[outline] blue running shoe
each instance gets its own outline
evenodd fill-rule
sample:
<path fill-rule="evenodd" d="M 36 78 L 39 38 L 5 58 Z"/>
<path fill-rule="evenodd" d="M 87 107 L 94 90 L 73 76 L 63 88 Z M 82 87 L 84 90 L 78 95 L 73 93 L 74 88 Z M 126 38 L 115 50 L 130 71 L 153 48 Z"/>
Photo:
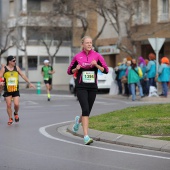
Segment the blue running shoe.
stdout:
<path fill-rule="evenodd" d="M 76 133 L 79 129 L 80 123 L 79 122 L 80 116 L 76 116 L 75 119 L 75 124 L 74 124 L 72 129 L 74 133 L 75 132 Z"/>
<path fill-rule="evenodd" d="M 84 137 L 84 144 L 87 145 L 91 145 L 89 144 L 93 143 L 93 139 L 91 138 L 87 135 Z"/>

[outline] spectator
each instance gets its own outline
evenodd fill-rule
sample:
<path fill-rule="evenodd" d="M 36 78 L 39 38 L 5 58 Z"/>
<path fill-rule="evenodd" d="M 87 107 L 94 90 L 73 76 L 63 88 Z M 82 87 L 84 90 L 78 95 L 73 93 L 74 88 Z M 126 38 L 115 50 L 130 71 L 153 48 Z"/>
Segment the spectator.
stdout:
<path fill-rule="evenodd" d="M 126 76 L 127 78 L 128 76 L 128 70 L 132 69 L 131 68 L 131 60 L 128 60 L 127 63 Z M 131 93 L 130 86 L 127 82 L 128 86 L 129 95 L 131 95 Z"/>
<path fill-rule="evenodd" d="M 146 66 L 147 76 L 149 80 L 149 88 L 151 86 L 155 86 L 156 87 L 155 77 L 156 75 L 156 61 L 155 60 L 156 58 L 155 54 L 151 53 L 150 53 L 148 57 L 149 57 L 149 61 L 147 67 Z"/>
<path fill-rule="evenodd" d="M 124 58 L 121 65 L 118 67 L 119 71 L 119 77 L 118 78 L 120 82 L 122 78 L 124 75 L 125 77 L 126 68 L 127 70 L 127 65 L 126 64 L 127 60 L 128 59 Z M 128 95 L 127 88 L 127 83 L 124 83 L 124 94 L 122 95 L 127 96 Z M 120 85 L 122 88 L 122 83 Z"/>
<path fill-rule="evenodd" d="M 130 88 L 132 96 L 132 101 L 135 101 L 136 100 L 136 96 L 135 92 L 136 88 L 136 83 L 139 89 L 139 92 L 141 97 L 144 97 L 142 87 L 140 83 L 140 78 L 138 72 L 140 68 L 138 66 L 137 68 L 136 60 L 134 59 L 132 59 L 132 63 L 130 68 L 129 66 L 128 75 L 128 83 L 130 86 Z"/>
<path fill-rule="evenodd" d="M 168 93 L 168 84 L 170 79 L 169 75 L 170 77 L 170 73 L 169 60 L 167 57 L 163 57 L 161 60 L 161 65 L 159 67 L 158 72 L 158 76 L 157 74 L 158 78 L 158 81 L 161 82 L 162 88 L 162 93 L 161 97 L 167 97 Z"/>
<path fill-rule="evenodd" d="M 149 80 L 147 74 L 147 72 L 145 72 L 144 77 L 144 81 L 146 89 L 145 88 L 146 91 L 145 92 L 146 94 L 144 95 L 148 96 L 149 94 Z M 148 64 L 149 60 L 147 59 L 145 59 L 146 67 Z"/>
<path fill-rule="evenodd" d="M 118 89 L 118 94 L 122 94 L 122 86 L 121 79 L 119 79 L 119 75 L 120 71 L 118 68 L 121 64 L 120 62 L 117 64 L 117 68 L 116 66 L 114 70 L 115 70 L 116 77 L 115 80 L 117 81 Z"/>
<path fill-rule="evenodd" d="M 146 63 L 143 57 L 141 56 L 139 57 L 138 58 L 138 66 L 141 68 L 143 75 L 140 79 L 140 81 L 143 91 L 144 95 L 148 95 L 147 86 L 147 85 L 144 79 L 145 79 L 146 69 Z"/>

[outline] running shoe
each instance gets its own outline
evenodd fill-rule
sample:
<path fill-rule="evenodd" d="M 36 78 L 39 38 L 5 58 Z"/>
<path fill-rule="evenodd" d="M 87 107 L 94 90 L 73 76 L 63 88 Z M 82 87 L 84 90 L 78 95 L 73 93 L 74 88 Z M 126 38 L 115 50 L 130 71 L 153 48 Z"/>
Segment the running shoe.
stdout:
<path fill-rule="evenodd" d="M 10 118 L 8 122 L 8 125 L 11 125 L 13 122 L 13 118 Z"/>
<path fill-rule="evenodd" d="M 84 137 L 84 144 L 87 145 L 91 145 L 89 144 L 93 143 L 93 139 L 91 138 L 90 138 L 88 135 Z"/>
<path fill-rule="evenodd" d="M 19 118 L 18 113 L 17 115 L 14 111 L 14 114 L 15 122 L 19 122 Z"/>
<path fill-rule="evenodd" d="M 76 116 L 75 119 L 75 124 L 74 124 L 72 129 L 74 133 L 75 132 L 76 133 L 79 129 L 80 125 L 79 121 L 80 117 L 81 116 Z"/>

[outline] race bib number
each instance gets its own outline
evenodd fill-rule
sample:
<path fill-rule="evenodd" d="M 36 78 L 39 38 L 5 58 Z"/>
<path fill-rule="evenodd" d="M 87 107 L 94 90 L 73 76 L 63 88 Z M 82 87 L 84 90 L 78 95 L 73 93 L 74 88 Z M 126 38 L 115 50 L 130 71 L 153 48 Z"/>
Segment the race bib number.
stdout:
<path fill-rule="evenodd" d="M 94 74 L 95 76 L 94 71 L 84 71 L 82 75 L 82 81 L 85 83 L 94 83 L 95 82 L 95 78 Z"/>
<path fill-rule="evenodd" d="M 50 79 L 48 78 L 44 78 L 44 80 L 48 81 Z"/>
<path fill-rule="evenodd" d="M 7 84 L 7 88 L 8 92 L 12 92 L 17 91 L 17 79 L 15 77 L 11 77 L 9 78 L 8 79 Z"/>

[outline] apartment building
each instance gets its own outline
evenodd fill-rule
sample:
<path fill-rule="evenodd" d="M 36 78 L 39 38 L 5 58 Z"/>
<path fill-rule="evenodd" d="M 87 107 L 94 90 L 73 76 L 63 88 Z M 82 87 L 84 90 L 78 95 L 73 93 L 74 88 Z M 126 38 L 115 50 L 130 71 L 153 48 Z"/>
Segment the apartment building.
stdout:
<path fill-rule="evenodd" d="M 71 39 L 72 41 L 71 25 L 71 21 L 67 18 L 63 17 L 59 18 L 56 17 L 50 12 L 55 10 L 56 6 L 53 5 L 51 0 L 47 1 L 48 0 L 8 0 L 7 8 L 5 8 L 9 11 L 8 18 L 8 28 L 14 29 L 13 35 L 12 35 L 17 43 L 17 47 L 10 48 L 1 60 L 2 63 L 6 62 L 5 58 L 9 55 L 14 55 L 17 59 L 17 63 L 24 72 L 25 70 L 26 55 L 28 58 L 28 74 L 29 78 L 32 82 L 43 81 L 41 73 L 41 69 L 43 65 L 43 61 L 46 59 L 50 60 L 49 55 L 54 56 L 57 50 L 58 49 L 57 56 L 53 58 L 53 67 L 56 72 L 54 76 L 53 84 L 68 84 L 70 77 L 66 72 L 68 65 L 71 60 L 72 54 L 72 46 Z M 58 44 L 62 41 L 62 45 L 58 48 Z M 23 82 L 22 78 L 20 81 Z M 46 45 L 45 47 L 44 42 Z"/>
<path fill-rule="evenodd" d="M 130 29 L 133 33 L 133 37 L 132 37 L 134 41 L 137 45 L 136 53 L 136 57 L 138 56 L 142 56 L 147 59 L 149 53 L 151 52 L 155 52 L 152 48 L 148 40 L 148 38 L 165 38 L 165 42 L 159 52 L 159 58 L 163 57 L 161 56 L 167 56 L 170 60 L 170 5 L 170 0 L 141 0 L 136 8 L 135 13 L 131 21 L 131 27 Z M 111 50 L 109 50 L 108 43 L 109 44 L 115 44 L 117 41 L 117 37 L 104 38 L 105 36 L 105 32 L 103 32 L 102 37 L 103 38 L 99 38 L 98 43 L 99 46 L 102 46 L 103 52 L 103 54 L 101 49 L 101 51 L 100 51 L 107 59 L 108 62 L 114 67 L 116 63 L 120 62 L 125 57 L 129 56 L 130 55 L 121 51 L 120 52 L 119 54 L 111 54 Z M 123 41 L 124 45 L 126 45 L 129 49 L 133 48 L 129 42 L 129 38 L 128 40 L 127 35 L 126 32 Z M 108 51 L 108 53 L 105 52 Z"/>
<path fill-rule="evenodd" d="M 7 19 L 8 10 L 6 9 L 7 5 L 8 2 L 5 0 L 0 0 L 0 23 L 2 23 L 6 21 Z M 1 28 L 0 31 L 0 44 L 4 39 L 4 37 L 2 32 L 3 32 Z M 1 26 L 2 28 L 2 25 Z"/>
<path fill-rule="evenodd" d="M 51 11 L 69 10 L 66 5 L 63 9 L 59 9 L 59 6 L 52 3 L 52 0 L 4 0 L 9 3 L 6 8 L 9 12 L 8 17 L 8 28 L 15 28 L 14 34 L 18 39 L 21 46 L 23 46 L 26 41 L 26 52 L 28 57 L 29 73 L 29 77 L 32 82 L 42 81 L 41 68 L 43 64 L 43 60 L 48 58 L 49 55 L 45 46 L 43 45 L 42 40 L 48 45 L 52 39 L 52 43 L 49 50 L 51 55 L 55 53 L 57 45 L 62 35 L 63 42 L 54 58 L 53 65 L 55 72 L 53 84 L 68 84 L 70 77 L 65 73 L 73 55 L 80 49 L 80 31 L 82 28 L 82 23 L 78 20 L 72 20 L 69 18 L 63 16 L 59 17 L 54 16 Z M 160 57 L 165 56 L 170 57 L 170 6 L 170 0 L 141 0 L 139 6 L 136 8 L 135 13 L 131 21 L 131 30 L 133 30 L 133 40 L 136 44 L 136 56 L 142 56 L 146 59 L 150 52 L 154 52 L 147 38 L 166 38 L 165 42 L 162 47 L 159 53 Z M 117 47 L 118 36 L 116 32 L 113 28 L 110 23 L 108 23 L 99 37 L 97 41 L 98 51 L 102 54 L 109 66 L 113 67 L 125 57 L 130 55 L 125 52 L 120 51 Z M 86 32 L 93 38 L 100 30 L 103 19 L 97 13 L 88 13 L 84 10 L 82 10 L 82 15 L 87 17 L 91 21 L 89 21 L 94 28 Z M 25 52 L 14 47 L 5 54 L 1 62 L 6 62 L 5 57 L 11 54 L 17 56 L 18 64 L 24 71 L 25 65 Z M 123 42 L 129 49 L 133 49 L 126 32 L 123 33 Z"/>

